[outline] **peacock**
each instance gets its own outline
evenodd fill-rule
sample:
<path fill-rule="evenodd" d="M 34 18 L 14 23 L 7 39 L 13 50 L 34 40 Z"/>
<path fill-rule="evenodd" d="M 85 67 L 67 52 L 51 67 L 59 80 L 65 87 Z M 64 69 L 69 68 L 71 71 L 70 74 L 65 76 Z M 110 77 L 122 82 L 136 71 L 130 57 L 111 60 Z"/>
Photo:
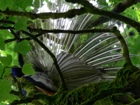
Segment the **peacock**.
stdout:
<path fill-rule="evenodd" d="M 107 81 L 111 81 L 114 79 L 117 72 L 122 66 L 117 62 L 123 62 L 123 57 L 121 53 L 121 47 L 115 35 L 109 32 L 104 33 L 102 32 L 97 32 L 95 33 L 82 34 L 62 33 L 46 33 L 38 37 L 38 40 L 44 44 L 53 54 L 56 58 L 68 90 L 71 90 L 83 85 L 94 82 Z M 32 50 L 25 56 L 18 54 L 18 58 L 19 64 L 21 68 L 12 67 L 12 75 L 19 78 L 24 78 L 31 82 L 37 89 L 53 93 L 57 92 L 61 85 L 61 81 L 60 76 L 55 66 L 51 57 L 38 43 L 31 39 L 30 44 L 32 46 Z M 67 19 L 62 18 L 56 19 L 43 19 L 45 20 L 37 19 L 34 23 L 34 28 L 49 29 L 49 30 L 53 29 L 70 30 L 85 30 L 89 28 L 94 22 L 96 16 L 89 14 L 82 14 L 84 15 L 77 16 L 71 19 Z M 47 7 L 45 12 L 51 12 L 49 11 L 58 12 L 64 12 L 70 9 L 75 8 L 79 8 L 79 5 L 74 5 L 67 3 L 63 0 L 57 0 L 49 1 L 49 3 L 44 3 L 44 4 L 40 1 L 40 7 L 46 6 Z M 26 62 L 29 62 L 33 64 L 33 67 L 36 72 L 34 75 L 25 75 L 21 69 Z M 113 20 L 103 25 L 98 28 L 104 28 L 109 29 L 115 25 L 116 21 Z M 38 9 L 34 9 L 34 12 L 41 12 L 41 8 Z M 100 5 L 96 5 L 98 8 L 104 8 Z M 23 94 L 26 95 L 26 90 L 23 90 Z"/>

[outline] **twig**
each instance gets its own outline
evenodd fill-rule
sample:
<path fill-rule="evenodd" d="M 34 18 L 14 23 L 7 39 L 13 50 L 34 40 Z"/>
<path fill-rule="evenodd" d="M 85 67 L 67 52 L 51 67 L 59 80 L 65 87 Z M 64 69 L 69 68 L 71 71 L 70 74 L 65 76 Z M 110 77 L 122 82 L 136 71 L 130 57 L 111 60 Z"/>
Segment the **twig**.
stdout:
<path fill-rule="evenodd" d="M 30 32 L 44 33 L 64 33 L 75 34 L 88 33 L 102 32 L 111 32 L 110 29 L 95 29 L 81 30 L 63 30 L 57 29 L 51 30 L 37 29 L 27 28 L 31 31 Z"/>
<path fill-rule="evenodd" d="M 15 24 L 15 22 L 6 20 L 0 20 L 0 23 L 4 23 L 11 24 Z"/>
<path fill-rule="evenodd" d="M 5 72 L 5 68 L 6 70 L 5 66 L 3 70 L 2 71 L 2 75 L 1 73 L 0 79 L 4 79 L 2 78 Z"/>
<path fill-rule="evenodd" d="M 16 40 L 16 41 L 20 41 L 21 40 L 20 37 L 20 31 L 19 31 L 15 33 L 13 30 L 14 29 L 10 29 L 11 32 L 14 36 Z"/>
<path fill-rule="evenodd" d="M 88 33 L 102 32 L 111 32 L 110 29 L 96 29 L 82 30 L 57 30 L 59 29 L 55 30 L 56 29 L 52 30 L 47 30 L 41 29 L 37 29 L 27 28 L 31 31 L 29 32 L 33 32 L 40 33 L 33 36 L 36 37 L 36 38 L 43 35 L 43 34 L 50 33 L 56 33 L 54 34 L 59 33 L 64 33 L 75 34 Z M 8 43 L 9 43 L 17 40 L 15 39 L 17 38 L 12 38 L 14 39 L 8 39 L 3 42 Z M 20 38 L 20 40 L 32 40 L 32 38 L 30 37 L 26 37 L 28 38 Z"/>
<path fill-rule="evenodd" d="M 5 29 L 13 29 L 15 28 L 8 26 L 10 27 L 0 26 L 0 29 L 4 30 Z"/>
<path fill-rule="evenodd" d="M 15 38 L 11 38 L 13 39 L 8 39 L 4 41 L 5 44 L 15 41 L 17 41 L 17 39 Z M 32 38 L 28 37 L 26 38 L 20 38 L 21 42 L 23 40 L 32 40 Z M 36 34 L 35 37 L 38 37 L 43 35 L 45 33 L 38 33 L 40 34 Z"/>
<path fill-rule="evenodd" d="M 33 19 L 38 19 L 38 18 L 42 19 L 46 19 L 50 18 L 55 19 L 64 17 L 62 18 L 71 18 L 77 16 L 75 15 L 80 15 L 85 13 L 88 11 L 86 9 L 82 7 L 83 8 L 77 9 L 72 9 L 66 12 L 60 13 L 50 12 L 46 13 L 42 13 L 36 14 L 37 13 L 25 12 L 13 11 L 6 9 L 5 11 L 1 11 L 0 9 L 0 14 L 9 15 L 7 16 L 11 15 L 14 16 L 18 16 L 27 17 Z"/>
<path fill-rule="evenodd" d="M 11 38 L 13 39 L 8 39 L 4 41 L 5 44 L 8 43 L 15 41 L 16 41 L 16 38 Z"/>

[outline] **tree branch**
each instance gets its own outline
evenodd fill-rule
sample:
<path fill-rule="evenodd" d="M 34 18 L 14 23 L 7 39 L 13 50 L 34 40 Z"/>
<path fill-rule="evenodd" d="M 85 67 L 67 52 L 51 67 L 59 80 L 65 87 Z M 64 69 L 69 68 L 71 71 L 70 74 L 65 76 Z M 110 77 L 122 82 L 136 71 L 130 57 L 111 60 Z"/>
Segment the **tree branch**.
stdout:
<path fill-rule="evenodd" d="M 97 8 L 90 3 L 86 0 L 66 0 L 67 2 L 76 3 L 80 4 L 84 6 L 84 9 L 85 7 L 87 11 L 92 14 L 102 15 L 113 19 L 119 20 L 125 23 L 130 25 L 136 29 L 140 32 L 140 28 L 138 27 L 140 27 L 140 23 L 136 21 L 122 15 L 112 12 L 100 9 Z"/>
<path fill-rule="evenodd" d="M 48 30 L 38 29 L 33 29 L 28 27 L 28 28 L 30 32 L 33 32 L 40 33 L 33 36 L 36 37 L 36 38 L 43 35 L 43 34 L 48 33 L 56 33 L 54 34 L 59 33 L 64 33 L 75 34 L 88 33 L 102 32 L 111 32 L 110 29 L 96 29 L 82 30 L 61 30 L 57 29 L 56 31 L 56 29 L 52 30 Z M 11 39 L 8 39 L 3 42 L 8 43 L 15 41 L 17 39 L 15 38 Z M 28 38 L 22 38 L 19 40 L 32 40 L 32 38 L 30 37 L 26 37 Z"/>
<path fill-rule="evenodd" d="M 120 42 L 123 49 L 123 55 L 126 63 L 130 65 L 133 65 L 130 58 L 129 53 L 129 51 L 126 43 L 124 39 L 120 33 L 119 29 L 118 31 L 116 27 L 114 27 L 111 29 L 114 34 L 118 39 Z"/>
<path fill-rule="evenodd" d="M 27 17 L 33 19 L 38 19 L 38 18 L 42 19 L 46 19 L 50 18 L 54 19 L 63 18 L 71 18 L 77 16 L 75 15 L 80 15 L 85 13 L 88 11 L 84 8 L 79 8 L 81 9 L 72 9 L 66 12 L 60 13 L 55 13 L 51 12 L 45 13 L 39 13 L 39 14 L 28 12 L 23 12 L 15 11 L 11 11 L 7 9 L 8 10 L 2 11 L 0 9 L 0 14 L 9 15 L 7 16 L 11 15 L 14 16 L 18 16 Z"/>
<path fill-rule="evenodd" d="M 122 21 L 122 22 L 126 22 L 125 23 L 130 25 L 135 28 L 140 32 L 139 26 L 140 28 L 140 23 L 122 15 L 120 15 L 116 13 L 100 9 L 99 9 L 95 7 L 90 3 L 86 0 L 66 0 L 67 2 L 76 3 L 80 4 L 84 6 L 84 9 L 83 7 L 79 9 L 73 9 L 66 12 L 60 13 L 51 13 L 53 12 L 46 13 L 34 14 L 36 13 L 26 12 L 12 11 L 8 10 L 4 11 L 0 11 L 0 14 L 11 15 L 18 16 L 27 17 L 33 19 L 38 19 L 36 18 L 44 19 L 53 18 L 51 19 L 66 18 L 71 18 L 77 15 L 80 15 L 85 13 L 89 13 L 94 14 L 101 15 L 111 18 Z"/>
<path fill-rule="evenodd" d="M 0 23 L 6 23 L 11 24 L 15 24 L 15 22 L 6 20 L 0 20 Z"/>
<path fill-rule="evenodd" d="M 117 4 L 115 6 L 111 11 L 111 12 L 118 13 L 118 14 L 121 13 L 131 6 L 139 2 L 138 0 L 125 0 L 121 2 L 120 2 Z M 102 16 L 100 16 L 100 17 L 91 23 L 88 27 L 89 28 L 91 28 L 97 26 L 106 22 L 110 20 L 109 18 Z M 0 23 L 4 23 L 15 24 L 14 22 L 5 20 L 0 20 Z"/>
<path fill-rule="evenodd" d="M 7 29 L 13 29 L 15 28 L 8 26 L 10 27 L 0 26 L 0 29 L 4 30 Z"/>
<path fill-rule="evenodd" d="M 112 12 L 120 14 L 121 13 L 131 6 L 139 2 L 136 0 L 125 0 L 121 2 L 120 2 L 117 4 L 115 6 L 111 11 Z M 92 22 L 92 24 L 87 27 L 90 28 L 97 26 L 106 22 L 110 20 L 109 18 L 102 16 L 99 17 L 99 18 Z"/>
<path fill-rule="evenodd" d="M 18 40 L 15 38 L 11 38 L 13 39 L 8 39 L 4 41 L 4 43 L 8 43 Z M 23 40 L 32 40 L 32 38 L 28 37 L 26 38 L 20 38 L 21 42 Z M 39 33 L 41 34 L 37 34 L 33 37 L 37 37 L 36 38 L 43 35 L 45 33 Z"/>
<path fill-rule="evenodd" d="M 54 34 L 59 33 L 64 33 L 75 34 L 88 33 L 102 32 L 111 32 L 110 29 L 96 29 L 82 30 L 60 30 L 58 29 L 50 30 L 36 29 L 28 28 L 30 32 L 44 33 L 56 33 Z"/>
<path fill-rule="evenodd" d="M 73 9 L 66 12 L 60 13 L 53 13 L 51 12 L 47 13 L 43 13 L 37 14 L 29 12 L 24 12 L 12 11 L 8 10 L 4 11 L 0 11 L 0 14 L 11 15 L 17 16 L 21 16 L 28 17 L 32 19 L 38 19 L 36 18 L 44 19 L 53 18 L 51 19 L 64 18 L 71 18 L 77 15 L 80 15 L 85 13 L 89 13 L 93 14 L 102 15 L 106 17 L 111 18 L 122 21 L 123 22 L 130 25 L 135 28 L 140 32 L 139 26 L 140 28 L 140 23 L 139 23 L 136 21 L 122 15 L 117 14 L 125 9 L 133 4 L 137 3 L 136 0 L 132 1 L 133 0 L 124 2 L 118 4 L 117 7 L 118 8 L 124 6 L 126 7 L 123 9 L 117 10 L 119 9 L 114 8 L 111 12 L 109 11 L 104 10 L 100 9 L 97 8 L 92 5 L 92 4 L 85 0 L 66 0 L 67 2 L 78 3 L 84 6 L 85 7 L 83 7 L 79 9 Z M 104 22 L 102 21 L 101 23 L 104 23 L 105 21 Z"/>

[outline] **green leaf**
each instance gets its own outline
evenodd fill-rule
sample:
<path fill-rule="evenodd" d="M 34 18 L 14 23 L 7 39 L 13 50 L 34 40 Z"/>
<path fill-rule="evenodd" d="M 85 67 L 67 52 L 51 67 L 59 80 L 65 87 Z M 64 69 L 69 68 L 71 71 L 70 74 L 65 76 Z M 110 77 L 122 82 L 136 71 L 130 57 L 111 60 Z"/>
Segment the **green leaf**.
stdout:
<path fill-rule="evenodd" d="M 3 79 L 1 79 L 0 82 L 1 86 L 0 87 L 0 102 L 5 101 L 9 100 L 8 101 L 10 102 L 18 98 L 19 97 L 17 97 L 13 95 L 9 94 L 11 89 L 11 85 L 12 85 L 10 80 L 6 80 L 5 78 Z M 0 103 L 0 105 L 1 105 L 1 104 Z M 5 105 L 6 105 L 6 104 L 5 103 Z"/>
<path fill-rule="evenodd" d="M 4 40 L 1 36 L 0 38 L 0 50 L 5 50 L 5 45 Z"/>
<path fill-rule="evenodd" d="M 140 56 L 136 56 L 138 57 L 132 57 L 131 60 L 134 65 L 139 65 L 140 63 Z"/>
<path fill-rule="evenodd" d="M 32 12 L 33 8 L 32 10 L 32 7 L 27 7 L 26 10 L 28 12 Z"/>
<path fill-rule="evenodd" d="M 132 7 L 125 10 L 122 14 L 128 17 L 137 21 L 137 11 L 136 6 L 132 6 Z"/>
<path fill-rule="evenodd" d="M 20 8 L 24 9 L 29 6 L 33 6 L 32 5 L 33 0 L 16 0 L 15 3 L 16 1 L 15 5 L 19 6 Z"/>
<path fill-rule="evenodd" d="M 14 26 L 14 27 L 17 31 L 22 30 L 27 30 L 27 24 L 28 18 L 19 17 L 18 21 L 17 22 Z"/>
<path fill-rule="evenodd" d="M 5 65 L 3 66 L 10 66 L 12 62 L 12 56 L 10 55 L 5 56 L 7 57 L 0 57 L 0 61 Z"/>
<path fill-rule="evenodd" d="M 0 0 L 0 10 L 4 10 L 3 11 L 7 9 L 7 8 L 10 9 L 13 7 L 14 3 L 14 1 L 12 0 Z"/>
<path fill-rule="evenodd" d="M 138 36 L 134 35 L 137 37 L 131 37 L 128 39 L 129 43 L 129 47 L 128 45 L 130 53 L 134 54 L 138 54 L 140 52 L 139 45 L 140 47 L 140 43 L 139 39 L 140 41 L 140 36 Z"/>
<path fill-rule="evenodd" d="M 15 45 L 14 51 L 20 53 L 24 55 L 28 53 L 32 48 L 29 44 L 30 43 L 26 40 L 24 40 L 20 42 Z"/>
<path fill-rule="evenodd" d="M 7 30 L 0 30 L 0 33 L 3 39 L 14 38 L 12 34 Z"/>
<path fill-rule="evenodd" d="M 24 64 L 22 68 L 22 72 L 25 74 L 27 74 L 31 75 L 35 74 L 35 70 L 32 68 L 32 64 Z"/>
<path fill-rule="evenodd" d="M 11 88 L 11 82 L 7 81 L 6 79 L 2 79 L 1 81 L 0 79 L 0 84 L 1 84 L 0 88 L 0 92 L 4 94 L 0 94 L 0 98 L 1 96 L 0 100 L 2 98 L 3 101 L 5 99 L 6 101 L 6 98 L 4 98 L 5 94 L 9 94 L 9 93 L 11 89 L 10 86 Z M 3 85 L 2 86 L 2 84 L 3 84 Z M 3 86 L 5 87 L 2 87 Z"/>
<path fill-rule="evenodd" d="M 34 3 L 34 5 L 35 9 L 40 7 L 40 1 L 39 0 L 35 0 Z"/>

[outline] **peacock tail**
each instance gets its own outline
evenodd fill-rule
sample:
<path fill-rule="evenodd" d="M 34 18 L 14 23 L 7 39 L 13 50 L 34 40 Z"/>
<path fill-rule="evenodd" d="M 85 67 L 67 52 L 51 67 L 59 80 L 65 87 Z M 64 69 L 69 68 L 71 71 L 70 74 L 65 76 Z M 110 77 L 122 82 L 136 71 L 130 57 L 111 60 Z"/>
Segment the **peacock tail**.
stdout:
<path fill-rule="evenodd" d="M 46 33 L 39 37 L 38 38 L 55 56 L 56 58 L 64 79 L 68 88 L 69 89 L 73 89 L 82 85 L 87 84 L 93 82 L 106 81 L 110 81 L 114 79 L 118 70 L 121 68 L 121 64 L 118 65 L 118 61 L 122 61 L 123 63 L 123 58 L 121 52 L 121 47 L 119 43 L 119 42 L 114 34 L 108 32 L 104 33 L 100 32 L 95 32 L 97 33 L 80 34 L 62 33 Z M 44 81 L 44 77 L 49 78 L 49 80 L 53 86 L 53 87 L 57 86 L 54 90 L 59 88 L 61 84 L 61 80 L 57 70 L 54 65 L 53 60 L 49 54 L 41 47 L 38 44 L 38 43 L 32 40 L 30 43 L 32 47 L 32 51 L 29 52 L 25 59 L 26 61 L 30 62 L 34 65 L 34 69 L 43 73 L 44 73 L 44 76 L 41 74 L 42 75 L 37 76 L 35 75 L 31 77 L 39 81 L 39 80 L 44 82 L 43 83 L 47 85 L 47 80 Z M 76 16 L 71 19 L 66 18 L 52 19 L 42 19 L 44 20 L 39 19 L 35 21 L 33 27 L 36 28 L 40 28 L 46 30 L 60 29 L 63 30 L 85 30 L 92 26 L 97 17 L 96 15 L 90 14 L 82 14 L 84 15 Z M 43 2 L 40 0 L 40 4 L 39 9 L 35 8 L 33 11 L 37 13 L 42 12 L 64 12 L 69 10 L 70 9 L 75 8 L 79 8 L 82 6 L 78 5 L 73 5 L 69 3 L 67 3 L 63 0 L 52 0 L 47 3 Z M 99 28 L 103 28 L 108 29 L 114 26 L 115 24 L 114 20 L 113 20 L 101 25 L 96 27 Z M 95 3 L 96 7 L 100 8 L 104 8 L 100 5 L 97 5 L 95 1 Z M 46 7 L 45 11 L 41 11 L 41 7 Z M 38 0 L 35 0 L 34 3 L 35 4 Z M 93 26 L 92 29 L 94 28 Z"/>

